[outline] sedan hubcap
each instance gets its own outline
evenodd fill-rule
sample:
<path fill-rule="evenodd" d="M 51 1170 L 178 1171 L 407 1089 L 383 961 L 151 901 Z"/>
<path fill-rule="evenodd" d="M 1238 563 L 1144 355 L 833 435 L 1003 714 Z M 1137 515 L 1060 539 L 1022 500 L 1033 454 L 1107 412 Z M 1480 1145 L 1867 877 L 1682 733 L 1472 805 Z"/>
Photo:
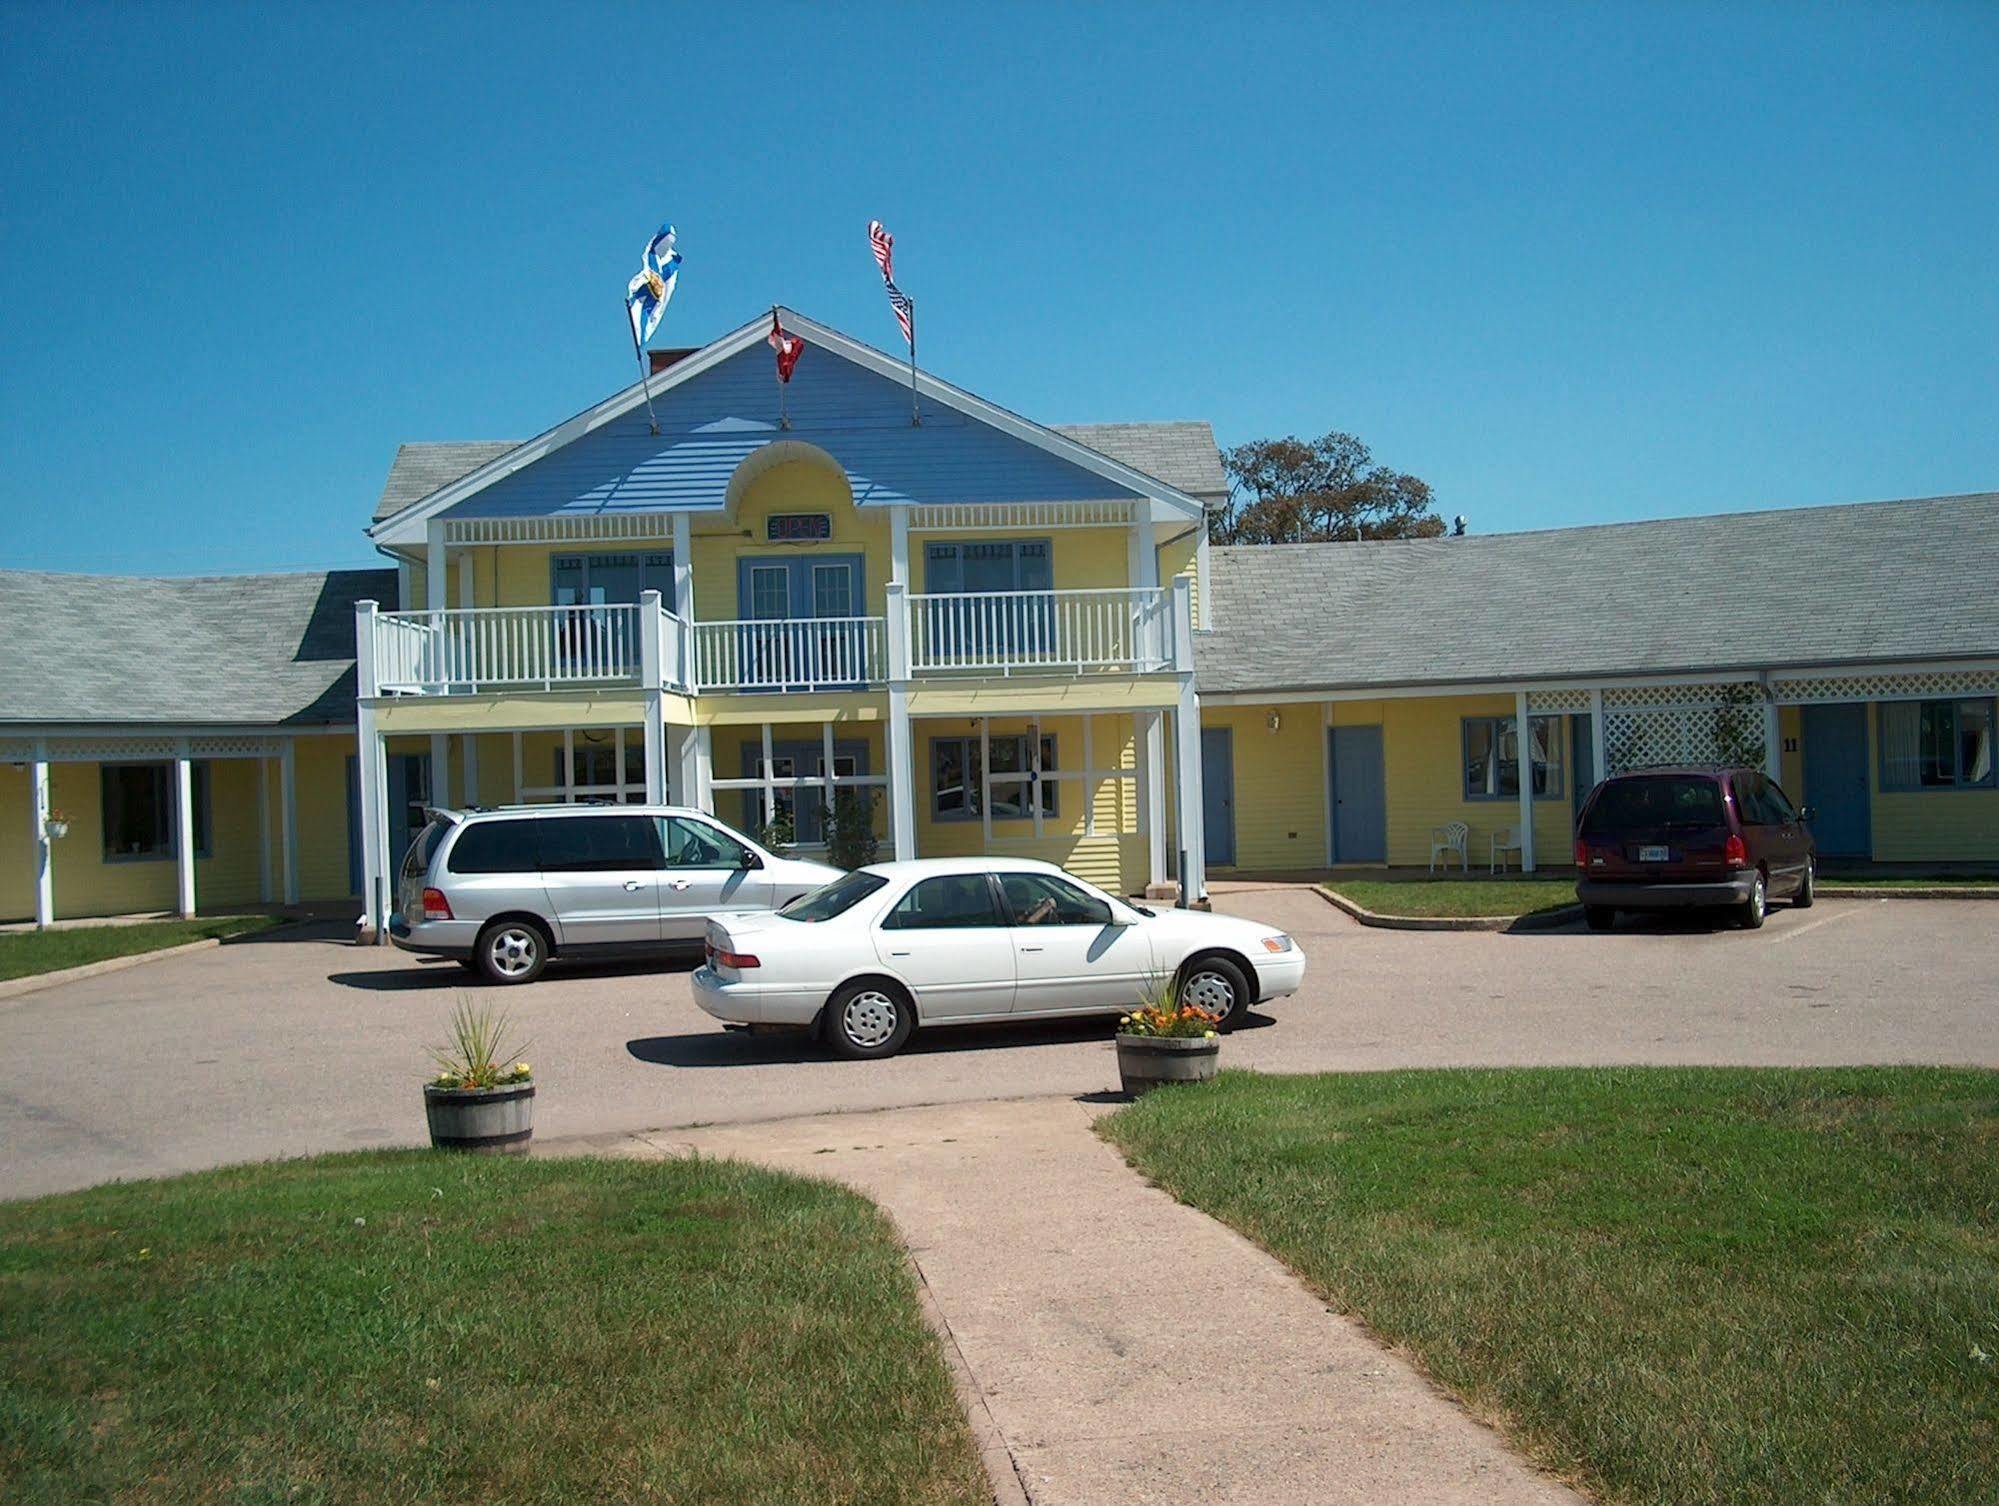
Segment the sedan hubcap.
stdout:
<path fill-rule="evenodd" d="M 1225 1018 L 1235 1005 L 1235 991 L 1229 980 L 1218 972 L 1203 970 L 1190 975 L 1183 989 L 1183 1001 L 1219 1018 Z"/>
<path fill-rule="evenodd" d="M 858 994 L 847 1003 L 842 1014 L 842 1027 L 849 1040 L 858 1047 L 873 1049 L 885 1044 L 894 1034 L 898 1021 L 898 1010 L 894 1001 L 880 991 L 868 990 Z"/>
<path fill-rule="evenodd" d="M 522 975 L 533 967 L 537 954 L 537 940 L 532 933 L 520 928 L 510 928 L 497 934 L 490 947 L 490 954 L 496 970 L 509 977 Z"/>
<path fill-rule="evenodd" d="M 1759 878 L 1753 885 L 1749 902 L 1751 914 L 1760 917 L 1766 909 L 1766 893 L 1763 881 Z"/>

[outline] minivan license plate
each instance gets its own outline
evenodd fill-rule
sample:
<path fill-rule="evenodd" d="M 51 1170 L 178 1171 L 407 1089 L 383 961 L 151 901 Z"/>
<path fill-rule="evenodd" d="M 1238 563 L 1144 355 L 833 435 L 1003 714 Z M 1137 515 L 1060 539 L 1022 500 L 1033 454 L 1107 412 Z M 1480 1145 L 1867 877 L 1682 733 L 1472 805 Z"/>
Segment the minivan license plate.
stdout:
<path fill-rule="evenodd" d="M 1670 860 L 1670 850 L 1667 846 L 1659 845 L 1647 845 L 1639 847 L 1638 854 L 1638 860 L 1642 862 L 1665 862 Z"/>

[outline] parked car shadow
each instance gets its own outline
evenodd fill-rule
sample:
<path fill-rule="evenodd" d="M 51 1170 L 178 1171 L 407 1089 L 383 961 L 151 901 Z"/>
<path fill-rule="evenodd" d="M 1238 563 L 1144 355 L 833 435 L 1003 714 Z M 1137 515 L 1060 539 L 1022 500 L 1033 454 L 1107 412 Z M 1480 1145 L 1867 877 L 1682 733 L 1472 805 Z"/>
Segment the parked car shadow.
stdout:
<path fill-rule="evenodd" d="M 336 972 L 328 975 L 328 981 L 340 986 L 375 992 L 421 991 L 451 988 L 469 988 L 505 992 L 447 958 L 410 958 L 405 966 L 389 970 Z M 699 955 L 651 957 L 587 963 L 554 963 L 529 990 L 558 987 L 565 982 L 690 972 L 701 963 Z"/>
<path fill-rule="evenodd" d="M 1509 936 L 1533 938 L 1563 938 L 1655 935 L 1660 937 L 1739 931 L 1732 909 L 1724 908 L 1697 908 L 1621 913 L 1610 932 L 1590 932 L 1580 918 L 1557 925 L 1514 926 L 1501 933 Z M 1779 900 L 1771 906 L 1770 917 L 1773 922 L 1786 908 Z"/>
<path fill-rule="evenodd" d="M 840 1062 L 841 1058 L 802 1029 L 756 1033 L 716 1029 L 692 1034 L 629 1039 L 625 1048 L 632 1057 L 647 1064 L 691 1068 L 773 1065 L 813 1061 Z M 919 1030 L 903 1050 L 903 1057 L 992 1049 L 1055 1046 L 1093 1041 L 1110 1042 L 1116 1030 L 1114 1017 L 1103 1016 L 962 1026 Z M 1273 1017 L 1251 1013 L 1236 1030 L 1262 1029 L 1276 1023 Z"/>

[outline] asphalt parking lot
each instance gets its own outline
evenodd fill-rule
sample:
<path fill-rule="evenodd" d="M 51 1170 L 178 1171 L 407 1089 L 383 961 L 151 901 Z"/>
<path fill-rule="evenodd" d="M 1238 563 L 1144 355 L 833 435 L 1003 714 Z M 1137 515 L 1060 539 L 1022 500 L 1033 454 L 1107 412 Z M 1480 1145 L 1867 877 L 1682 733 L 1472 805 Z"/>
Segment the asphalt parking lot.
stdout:
<path fill-rule="evenodd" d="M 0 1196 L 19 1196 L 243 1160 L 423 1141 L 419 1085 L 455 997 L 468 992 L 505 999 L 538 1079 L 537 1138 L 982 1099 L 1107 1092 L 1118 1082 L 1108 1023 L 1090 1021 L 921 1033 L 903 1056 L 873 1064 L 837 1061 L 802 1039 L 727 1033 L 692 1005 L 684 964 L 553 972 L 531 988 L 490 995 L 453 966 L 346 944 L 339 928 L 292 929 L 0 1001 Z M 1810 911 L 1777 910 L 1756 934 L 1685 921 L 1628 924 L 1602 937 L 1577 928 L 1520 933 L 1408 933 L 1361 928 L 1307 890 L 1278 888 L 1223 895 L 1219 907 L 1281 925 L 1300 938 L 1312 965 L 1304 993 L 1267 1006 L 1226 1044 L 1225 1063 L 1277 1072 L 1412 1066 L 1649 1063 L 1999 1065 L 1999 905 L 1975 902 L 1827 899 Z"/>

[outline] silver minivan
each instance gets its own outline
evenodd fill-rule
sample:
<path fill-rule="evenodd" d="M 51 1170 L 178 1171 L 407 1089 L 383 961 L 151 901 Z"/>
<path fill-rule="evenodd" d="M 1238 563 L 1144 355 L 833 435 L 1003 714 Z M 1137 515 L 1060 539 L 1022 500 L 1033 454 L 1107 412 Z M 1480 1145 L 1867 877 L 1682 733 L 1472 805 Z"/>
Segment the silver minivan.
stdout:
<path fill-rule="evenodd" d="M 565 805 L 438 811 L 412 843 L 400 870 L 389 934 L 394 944 L 408 951 L 450 957 L 498 984 L 532 982 L 552 957 L 596 957 L 701 947 L 708 918 L 775 908 L 841 875 L 828 865 L 779 856 L 702 812 L 674 807 Z"/>

